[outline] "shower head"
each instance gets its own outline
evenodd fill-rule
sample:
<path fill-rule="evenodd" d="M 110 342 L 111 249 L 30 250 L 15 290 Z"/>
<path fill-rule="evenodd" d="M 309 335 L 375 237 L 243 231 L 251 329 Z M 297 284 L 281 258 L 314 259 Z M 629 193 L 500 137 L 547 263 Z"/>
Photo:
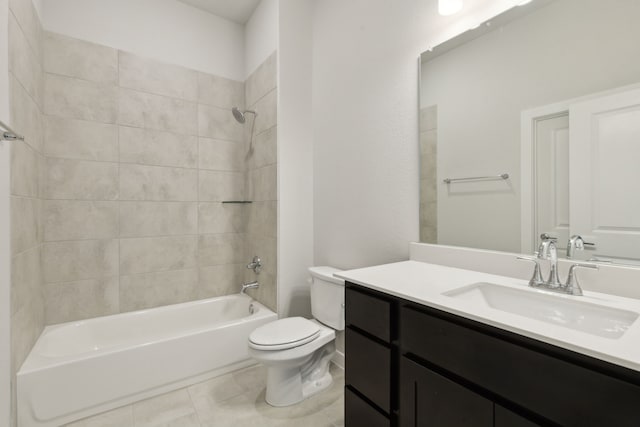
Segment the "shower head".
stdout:
<path fill-rule="evenodd" d="M 232 112 L 234 117 L 239 123 L 244 124 L 246 120 L 246 116 L 244 116 L 248 113 L 254 114 L 255 117 L 257 114 L 255 111 L 251 110 L 240 111 L 237 107 L 232 107 Z"/>

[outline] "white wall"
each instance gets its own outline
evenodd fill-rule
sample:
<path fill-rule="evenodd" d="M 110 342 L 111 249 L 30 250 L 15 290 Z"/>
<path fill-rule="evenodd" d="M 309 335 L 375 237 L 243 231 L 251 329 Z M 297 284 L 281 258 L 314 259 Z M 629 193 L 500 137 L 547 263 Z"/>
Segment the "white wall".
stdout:
<path fill-rule="evenodd" d="M 174 0 L 43 0 L 42 25 L 47 30 L 94 42 L 162 61 L 183 66 L 235 80 L 244 81 L 244 33 L 243 26 Z"/>
<path fill-rule="evenodd" d="M 435 12 L 436 2 L 409 0 L 323 0 L 315 2 L 314 12 L 313 49 L 314 212 L 315 262 L 343 268 L 351 268 L 408 259 L 408 242 L 418 240 L 419 177 L 418 172 L 418 55 L 424 50 L 513 5 L 513 0 L 478 1 L 473 8 L 453 18 L 439 18 Z"/>
<path fill-rule="evenodd" d="M 278 309 L 280 316 L 310 316 L 310 306 L 308 276 L 307 268 L 313 264 L 313 151 L 311 83 L 312 69 L 312 0 L 279 0 L 279 38 L 278 55 L 279 61 L 278 100 L 278 188 L 279 192 L 278 223 L 279 236 L 278 247 Z"/>
<path fill-rule="evenodd" d="M 244 61 L 245 65 L 244 78 L 249 77 L 257 68 L 261 64 L 266 60 L 273 51 L 277 49 L 279 40 L 278 33 L 278 24 L 279 0 L 262 0 L 256 8 L 251 17 L 245 26 L 244 33 L 245 42 L 244 49 Z"/>
<path fill-rule="evenodd" d="M 10 387 L 11 372 L 10 361 L 11 357 L 10 344 L 10 322 L 11 318 L 10 295 L 10 221 L 9 213 L 10 189 L 9 184 L 10 152 L 9 143 L 0 141 L 0 425 L 10 426 Z M 8 43 L 8 0 L 0 0 L 0 95 L 0 120 L 5 122 L 9 120 Z"/>

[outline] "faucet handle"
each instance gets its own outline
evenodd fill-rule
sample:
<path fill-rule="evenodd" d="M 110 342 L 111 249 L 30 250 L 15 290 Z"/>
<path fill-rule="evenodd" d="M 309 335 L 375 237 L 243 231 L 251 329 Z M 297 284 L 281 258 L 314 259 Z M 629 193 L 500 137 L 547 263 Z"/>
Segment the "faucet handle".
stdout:
<path fill-rule="evenodd" d="M 262 267 L 262 261 L 260 257 L 256 256 L 254 256 L 251 262 L 245 266 L 247 269 L 251 269 L 257 274 L 259 274 Z"/>
<path fill-rule="evenodd" d="M 534 271 L 532 276 L 529 282 L 529 286 L 534 287 L 540 286 L 543 282 L 542 275 L 538 259 L 537 257 L 527 256 L 517 256 L 517 260 L 522 260 L 529 261 L 534 263 Z"/>
<path fill-rule="evenodd" d="M 587 263 L 576 263 L 570 266 L 567 281 L 565 288 L 567 292 L 573 295 L 579 296 L 583 294 L 580 286 L 578 280 L 575 269 L 580 268 L 589 268 L 599 270 L 599 266 L 595 264 Z"/>

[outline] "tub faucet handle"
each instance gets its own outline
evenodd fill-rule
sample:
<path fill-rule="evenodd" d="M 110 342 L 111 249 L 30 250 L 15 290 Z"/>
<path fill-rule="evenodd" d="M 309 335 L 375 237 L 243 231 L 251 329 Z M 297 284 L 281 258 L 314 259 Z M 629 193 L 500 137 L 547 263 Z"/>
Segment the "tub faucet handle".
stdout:
<path fill-rule="evenodd" d="M 247 269 L 251 269 L 257 274 L 259 274 L 261 270 L 262 266 L 261 260 L 259 256 L 254 256 L 252 260 L 253 261 L 246 265 Z"/>

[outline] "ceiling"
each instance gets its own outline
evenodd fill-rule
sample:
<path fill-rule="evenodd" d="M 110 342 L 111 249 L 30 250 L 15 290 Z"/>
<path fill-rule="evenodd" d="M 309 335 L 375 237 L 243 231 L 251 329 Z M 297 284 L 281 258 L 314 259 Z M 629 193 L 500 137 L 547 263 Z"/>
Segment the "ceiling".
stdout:
<path fill-rule="evenodd" d="M 182 2 L 224 18 L 240 24 L 245 24 L 249 19 L 260 1 L 261 0 L 178 0 Z"/>

